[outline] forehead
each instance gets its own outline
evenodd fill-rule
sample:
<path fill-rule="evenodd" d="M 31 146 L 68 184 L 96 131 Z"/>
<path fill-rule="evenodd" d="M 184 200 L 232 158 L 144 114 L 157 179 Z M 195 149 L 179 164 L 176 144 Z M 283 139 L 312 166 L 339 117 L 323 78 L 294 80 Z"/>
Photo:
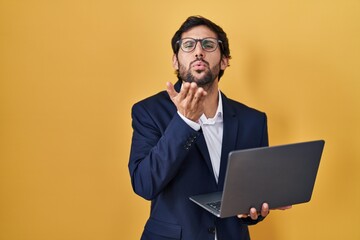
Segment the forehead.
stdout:
<path fill-rule="evenodd" d="M 202 39 L 208 37 L 217 38 L 217 37 L 216 33 L 211 30 L 206 26 L 202 25 L 194 27 L 187 31 L 182 34 L 181 38 L 187 38 Z"/>

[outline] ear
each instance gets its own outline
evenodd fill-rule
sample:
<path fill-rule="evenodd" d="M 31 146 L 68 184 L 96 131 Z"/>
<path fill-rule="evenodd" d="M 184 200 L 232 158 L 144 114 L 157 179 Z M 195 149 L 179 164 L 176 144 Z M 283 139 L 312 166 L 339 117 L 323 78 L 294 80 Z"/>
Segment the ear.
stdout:
<path fill-rule="evenodd" d="M 174 54 L 172 58 L 172 61 L 173 67 L 175 70 L 179 70 L 179 66 L 178 61 L 176 54 Z"/>
<path fill-rule="evenodd" d="M 229 58 L 228 58 L 224 56 L 223 56 L 221 60 L 221 70 L 225 70 L 229 65 Z"/>

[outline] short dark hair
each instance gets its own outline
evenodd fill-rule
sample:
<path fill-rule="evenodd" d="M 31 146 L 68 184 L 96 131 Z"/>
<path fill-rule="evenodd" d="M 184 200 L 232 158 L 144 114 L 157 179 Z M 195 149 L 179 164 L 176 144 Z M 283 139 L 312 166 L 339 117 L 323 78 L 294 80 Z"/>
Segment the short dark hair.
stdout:
<path fill-rule="evenodd" d="M 229 42 L 226 34 L 222 28 L 208 19 L 205 18 L 201 16 L 191 16 L 186 19 L 186 20 L 175 33 L 171 41 L 173 52 L 176 56 L 178 53 L 180 48 L 178 42 L 180 40 L 183 33 L 188 31 L 192 28 L 198 26 L 206 26 L 216 34 L 218 39 L 221 40 L 220 47 L 221 55 L 227 57 L 225 58 L 231 59 L 229 46 Z M 220 70 L 218 78 L 220 79 L 224 72 L 224 70 Z M 177 72 L 178 77 L 180 80 L 178 70 Z"/>

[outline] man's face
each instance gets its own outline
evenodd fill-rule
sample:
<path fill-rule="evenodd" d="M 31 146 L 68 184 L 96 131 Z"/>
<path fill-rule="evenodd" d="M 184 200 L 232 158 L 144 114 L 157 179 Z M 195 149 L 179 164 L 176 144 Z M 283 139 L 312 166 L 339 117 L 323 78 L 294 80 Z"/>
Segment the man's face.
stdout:
<path fill-rule="evenodd" d="M 201 42 L 197 42 L 194 50 L 190 52 L 185 52 L 180 48 L 177 57 L 175 54 L 173 57 L 173 65 L 175 69 L 179 71 L 179 74 L 182 80 L 186 82 L 196 82 L 199 87 L 203 87 L 208 88 L 213 84 L 215 80 L 218 81 L 218 76 L 220 69 L 223 70 L 227 67 L 228 63 L 228 59 L 221 56 L 220 46 L 218 46 L 216 50 L 212 52 L 208 52 L 204 50 L 201 45 Z M 187 38 L 200 39 L 209 38 L 217 38 L 216 34 L 207 27 L 205 26 L 196 26 L 188 31 L 183 33 L 181 37 L 182 39 Z"/>

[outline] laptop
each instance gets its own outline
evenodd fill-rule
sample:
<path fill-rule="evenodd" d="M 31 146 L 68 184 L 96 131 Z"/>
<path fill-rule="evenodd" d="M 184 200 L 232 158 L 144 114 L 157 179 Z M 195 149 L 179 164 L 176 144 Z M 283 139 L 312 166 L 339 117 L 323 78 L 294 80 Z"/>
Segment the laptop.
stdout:
<path fill-rule="evenodd" d="M 249 213 L 250 208 L 255 207 L 259 212 L 263 203 L 268 203 L 271 209 L 286 206 L 309 202 L 311 198 L 325 142 L 324 140 L 312 141 L 275 146 L 233 151 L 229 153 L 226 173 L 223 191 L 193 196 L 189 199 L 218 217 L 222 218 Z"/>

